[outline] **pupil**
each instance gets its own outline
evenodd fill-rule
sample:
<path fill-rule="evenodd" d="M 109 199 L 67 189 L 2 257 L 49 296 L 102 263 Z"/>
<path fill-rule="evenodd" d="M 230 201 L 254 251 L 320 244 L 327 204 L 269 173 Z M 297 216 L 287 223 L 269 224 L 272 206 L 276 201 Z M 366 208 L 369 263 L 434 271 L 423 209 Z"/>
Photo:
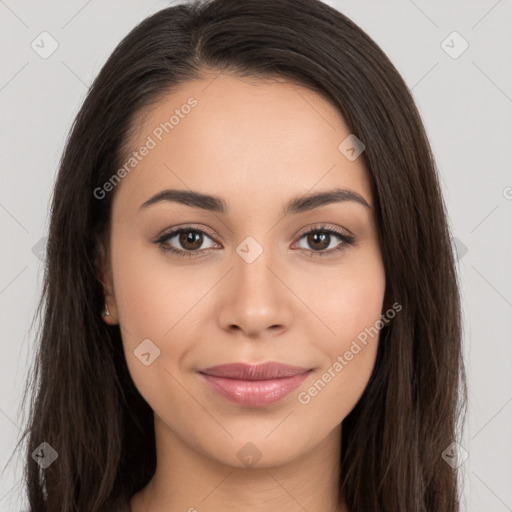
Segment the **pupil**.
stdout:
<path fill-rule="evenodd" d="M 316 249 L 322 249 L 327 248 L 329 244 L 328 239 L 330 235 L 327 233 L 322 232 L 318 232 L 310 235 L 310 237 L 309 241 L 311 246 Z M 320 244 L 318 247 L 318 241 L 320 238 Z"/>
<path fill-rule="evenodd" d="M 180 234 L 180 242 L 182 246 L 190 250 L 198 249 L 202 243 L 202 237 L 201 233 L 190 231 L 185 231 Z M 186 245 L 191 243 L 192 247 Z"/>

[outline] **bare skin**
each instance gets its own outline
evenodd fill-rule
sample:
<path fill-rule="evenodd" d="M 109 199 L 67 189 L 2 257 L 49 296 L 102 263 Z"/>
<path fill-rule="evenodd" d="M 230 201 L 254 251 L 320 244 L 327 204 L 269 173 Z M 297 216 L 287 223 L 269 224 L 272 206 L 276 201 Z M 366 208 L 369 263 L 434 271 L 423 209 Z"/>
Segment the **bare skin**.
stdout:
<path fill-rule="evenodd" d="M 130 144 L 135 152 L 151 135 L 156 144 L 115 187 L 109 255 L 104 268 L 105 295 L 110 314 L 105 321 L 120 324 L 127 363 L 135 385 L 154 411 L 157 467 L 151 482 L 131 499 L 131 512 L 234 512 L 315 511 L 349 512 L 345 504 L 338 504 L 341 423 L 362 395 L 374 366 L 379 336 L 374 337 L 338 371 L 332 365 L 348 352 L 358 334 L 377 323 L 383 310 L 385 275 L 378 239 L 369 177 L 362 158 L 350 161 L 337 147 L 350 133 L 335 107 L 313 91 L 282 81 L 257 82 L 221 74 L 182 85 L 138 119 L 138 130 Z M 278 401 L 262 407 L 246 407 L 229 401 L 207 385 L 197 371 L 217 364 L 236 362 L 256 363 L 274 360 L 313 370 L 299 387 Z M 370 207 L 348 200 L 282 216 L 283 204 L 298 196 L 336 189 L 349 189 L 360 195 Z M 223 198 L 229 208 L 226 214 L 163 200 L 142 208 L 142 204 L 163 189 L 191 190 Z M 154 129 L 193 96 L 198 102 L 160 142 L 154 135 Z M 203 241 L 186 243 L 176 234 L 159 245 L 154 241 L 171 228 L 186 226 Z M 133 352 L 147 338 L 161 352 L 147 367 Z M 331 227 L 354 238 L 352 246 L 335 235 L 326 234 L 324 249 L 313 235 L 322 231 Z M 328 383 L 316 393 L 307 391 L 328 372 Z M 244 445 L 258 461 L 251 465 L 239 454 Z M 165 251 L 165 247 L 196 254 L 182 258 Z M 240 255 L 254 254 L 259 246 L 263 251 L 251 262 Z M 248 235 L 258 244 L 245 246 Z"/>

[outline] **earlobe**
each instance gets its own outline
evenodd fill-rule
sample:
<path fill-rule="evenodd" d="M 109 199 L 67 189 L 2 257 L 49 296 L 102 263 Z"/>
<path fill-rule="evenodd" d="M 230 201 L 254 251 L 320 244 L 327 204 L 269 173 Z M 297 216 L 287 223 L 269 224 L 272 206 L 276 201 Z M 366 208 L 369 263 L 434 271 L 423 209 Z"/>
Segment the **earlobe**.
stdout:
<path fill-rule="evenodd" d="M 113 325 L 118 324 L 117 315 L 117 310 L 113 288 L 111 272 L 107 269 L 109 268 L 107 261 L 106 252 L 103 243 L 99 242 L 97 246 L 96 271 L 97 271 L 98 278 L 102 285 L 104 298 L 104 303 L 101 315 L 106 324 Z"/>
<path fill-rule="evenodd" d="M 105 305 L 104 309 L 102 313 L 102 317 L 105 318 L 105 317 L 110 316 L 110 314 L 107 303 L 105 303 Z"/>
<path fill-rule="evenodd" d="M 113 316 L 110 312 L 107 302 L 105 302 L 104 308 L 101 314 L 102 317 L 105 322 L 109 325 L 116 325 L 118 322 Z"/>

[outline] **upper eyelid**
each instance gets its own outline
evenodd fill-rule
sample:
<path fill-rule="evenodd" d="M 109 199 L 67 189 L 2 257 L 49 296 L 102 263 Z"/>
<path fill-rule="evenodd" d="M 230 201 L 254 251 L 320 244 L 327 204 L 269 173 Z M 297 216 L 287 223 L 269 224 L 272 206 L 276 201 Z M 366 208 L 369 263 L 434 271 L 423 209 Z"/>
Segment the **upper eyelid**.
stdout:
<path fill-rule="evenodd" d="M 157 235 L 156 240 L 159 240 L 165 238 L 173 237 L 182 231 L 196 231 L 201 232 L 213 239 L 216 237 L 205 228 L 201 227 L 197 227 L 190 225 L 185 225 L 165 230 L 161 234 Z"/>
<path fill-rule="evenodd" d="M 344 235 L 350 237 L 354 236 L 352 232 L 345 228 L 335 227 L 329 225 L 329 223 L 318 223 L 313 226 L 301 230 L 297 236 L 300 237 L 312 231 L 323 231 L 321 230 L 329 231 L 333 231 L 335 235 L 339 232 Z M 344 230 L 347 233 L 343 233 Z"/>

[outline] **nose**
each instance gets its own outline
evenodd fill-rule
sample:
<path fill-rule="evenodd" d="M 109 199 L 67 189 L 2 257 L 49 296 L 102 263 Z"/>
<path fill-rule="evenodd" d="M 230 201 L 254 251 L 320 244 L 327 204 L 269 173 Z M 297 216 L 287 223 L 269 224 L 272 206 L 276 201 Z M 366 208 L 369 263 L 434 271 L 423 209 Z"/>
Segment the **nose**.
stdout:
<path fill-rule="evenodd" d="M 277 335 L 290 328 L 293 317 L 293 300 L 297 301 L 286 282 L 286 273 L 281 265 L 272 260 L 270 250 L 265 249 L 254 261 L 246 260 L 238 254 L 234 254 L 233 261 L 234 267 L 227 277 L 224 284 L 219 292 L 220 307 L 218 315 L 218 321 L 222 329 L 229 331 L 238 331 L 247 337 L 256 338 L 263 338 L 272 335 Z"/>

